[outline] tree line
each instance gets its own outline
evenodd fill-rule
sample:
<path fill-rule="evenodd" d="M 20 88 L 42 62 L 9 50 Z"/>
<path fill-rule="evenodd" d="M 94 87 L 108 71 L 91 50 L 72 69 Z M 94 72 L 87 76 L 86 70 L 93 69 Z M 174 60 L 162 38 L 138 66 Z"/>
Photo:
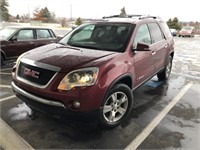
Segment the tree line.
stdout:
<path fill-rule="evenodd" d="M 68 21 L 65 17 L 59 18 L 56 17 L 55 13 L 50 11 L 47 7 L 41 8 L 35 8 L 34 12 L 32 13 L 32 17 L 30 17 L 31 15 L 27 13 L 22 15 L 17 14 L 16 16 L 13 16 L 9 14 L 9 8 L 8 10 L 9 5 L 8 0 L 0 0 L 0 22 L 2 21 L 9 22 L 13 22 L 11 21 L 18 22 L 25 22 L 36 21 L 40 21 L 44 23 L 60 23 L 63 27 L 68 25 L 67 24 Z M 79 17 L 76 21 L 75 23 L 78 25 L 82 24 L 83 20 Z"/>
<path fill-rule="evenodd" d="M 65 18 L 57 18 L 54 12 L 51 12 L 47 7 L 41 8 L 35 8 L 35 9 L 32 15 L 34 17 L 30 18 L 30 14 L 25 14 L 21 15 L 17 14 L 16 17 L 10 15 L 9 12 L 9 8 L 8 10 L 9 5 L 8 0 L 0 0 L 0 21 L 12 21 L 25 22 L 29 22 L 32 20 L 36 21 L 40 21 L 44 23 L 60 23 L 63 27 L 68 25 L 67 24 L 68 20 Z M 167 22 L 169 28 L 173 28 L 177 30 L 180 30 L 183 26 L 187 25 L 185 23 L 181 23 L 177 17 L 175 17 L 172 19 L 170 18 Z M 124 6 L 121 10 L 122 11 L 118 14 L 123 17 L 127 16 L 126 11 Z M 83 20 L 79 17 L 78 19 L 77 17 L 75 24 L 78 25 L 82 24 Z M 200 26 L 198 22 L 190 22 L 189 25 L 198 26 L 198 27 Z"/>

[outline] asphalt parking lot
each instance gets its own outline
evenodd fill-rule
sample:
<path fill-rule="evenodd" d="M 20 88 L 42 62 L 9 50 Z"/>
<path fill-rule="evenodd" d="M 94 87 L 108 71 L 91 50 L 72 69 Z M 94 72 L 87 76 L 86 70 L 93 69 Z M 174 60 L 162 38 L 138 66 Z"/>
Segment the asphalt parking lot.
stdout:
<path fill-rule="evenodd" d="M 4 125 L 8 125 L 9 129 L 20 139 L 31 148 L 38 149 L 127 149 L 181 149 L 200 149 L 200 64 L 200 36 L 196 36 L 193 38 L 189 38 L 175 37 L 175 52 L 172 73 L 168 82 L 157 82 L 157 77 L 153 78 L 135 91 L 134 90 L 135 103 L 135 107 L 129 120 L 117 128 L 110 130 L 101 129 L 97 127 L 95 122 L 90 123 L 72 122 L 64 118 L 60 119 L 47 116 L 43 114 L 34 113 L 21 101 L 15 97 L 10 86 L 11 80 L 11 69 L 15 61 L 15 60 L 8 61 L 6 65 L 1 68 L 0 75 L 0 109 L 1 119 Z M 7 148 L 4 142 L 0 147 Z M 0 133 L 0 142 L 3 137 Z M 10 143 L 9 139 L 5 139 Z"/>

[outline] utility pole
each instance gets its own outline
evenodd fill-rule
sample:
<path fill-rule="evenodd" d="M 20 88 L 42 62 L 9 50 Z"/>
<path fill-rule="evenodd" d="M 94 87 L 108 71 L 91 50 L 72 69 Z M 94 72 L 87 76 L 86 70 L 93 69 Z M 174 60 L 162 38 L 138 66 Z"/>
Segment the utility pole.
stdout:
<path fill-rule="evenodd" d="M 30 0 L 28 0 L 28 16 L 29 18 L 28 19 L 30 23 Z"/>
<path fill-rule="evenodd" d="M 72 5 L 70 0 L 70 19 L 72 22 Z"/>

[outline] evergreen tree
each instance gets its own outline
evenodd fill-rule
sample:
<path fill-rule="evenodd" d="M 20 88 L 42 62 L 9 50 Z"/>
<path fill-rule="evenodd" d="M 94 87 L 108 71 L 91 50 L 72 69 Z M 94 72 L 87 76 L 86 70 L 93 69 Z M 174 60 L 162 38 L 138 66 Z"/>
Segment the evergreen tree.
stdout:
<path fill-rule="evenodd" d="M 44 19 L 44 22 L 49 23 L 51 19 L 51 14 L 46 6 L 44 9 L 41 9 L 41 14 Z"/>
<path fill-rule="evenodd" d="M 78 18 L 77 19 L 75 23 L 77 25 L 81 25 L 83 21 L 82 20 L 80 17 Z"/>
<path fill-rule="evenodd" d="M 169 28 L 174 28 L 172 29 L 180 30 L 181 28 L 181 23 L 180 25 L 179 21 L 177 17 L 174 17 L 172 20 L 171 18 L 167 21 L 167 25 L 168 23 Z"/>
<path fill-rule="evenodd" d="M 10 17 L 8 7 L 9 5 L 7 0 L 0 0 L 0 12 L 1 16 L 0 14 L 1 18 L 0 20 L 3 21 L 9 21 L 9 15 Z"/>
<path fill-rule="evenodd" d="M 123 17 L 127 16 L 125 9 L 125 8 L 124 6 L 121 10 L 120 16 Z"/>
<path fill-rule="evenodd" d="M 41 9 L 37 8 L 35 9 L 33 14 L 34 18 L 32 19 L 37 20 L 38 20 L 46 23 L 55 22 L 55 14 L 50 12 L 47 7 Z"/>
<path fill-rule="evenodd" d="M 16 19 L 19 20 L 20 20 L 20 18 L 19 14 L 17 14 Z"/>

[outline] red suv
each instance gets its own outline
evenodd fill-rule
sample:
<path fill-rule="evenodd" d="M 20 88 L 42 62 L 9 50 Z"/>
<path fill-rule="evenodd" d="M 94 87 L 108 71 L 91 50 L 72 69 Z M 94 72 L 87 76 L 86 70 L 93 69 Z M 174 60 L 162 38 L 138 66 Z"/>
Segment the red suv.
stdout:
<path fill-rule="evenodd" d="M 106 127 L 114 127 L 122 123 L 129 116 L 134 104 L 133 91 L 142 84 L 157 74 L 159 80 L 167 80 L 170 74 L 172 65 L 172 61 L 174 54 L 174 41 L 169 29 L 165 22 L 156 17 L 146 16 L 137 16 L 131 15 L 126 17 L 114 16 L 104 18 L 102 21 L 84 24 L 78 27 L 69 33 L 56 44 L 50 44 L 30 51 L 25 53 L 18 58 L 16 65 L 13 69 L 12 74 L 13 80 L 11 84 L 15 94 L 31 108 L 37 110 L 45 112 L 49 114 L 63 116 L 74 119 L 80 118 L 84 120 L 88 118 L 90 119 L 97 119 L 100 125 Z"/>

